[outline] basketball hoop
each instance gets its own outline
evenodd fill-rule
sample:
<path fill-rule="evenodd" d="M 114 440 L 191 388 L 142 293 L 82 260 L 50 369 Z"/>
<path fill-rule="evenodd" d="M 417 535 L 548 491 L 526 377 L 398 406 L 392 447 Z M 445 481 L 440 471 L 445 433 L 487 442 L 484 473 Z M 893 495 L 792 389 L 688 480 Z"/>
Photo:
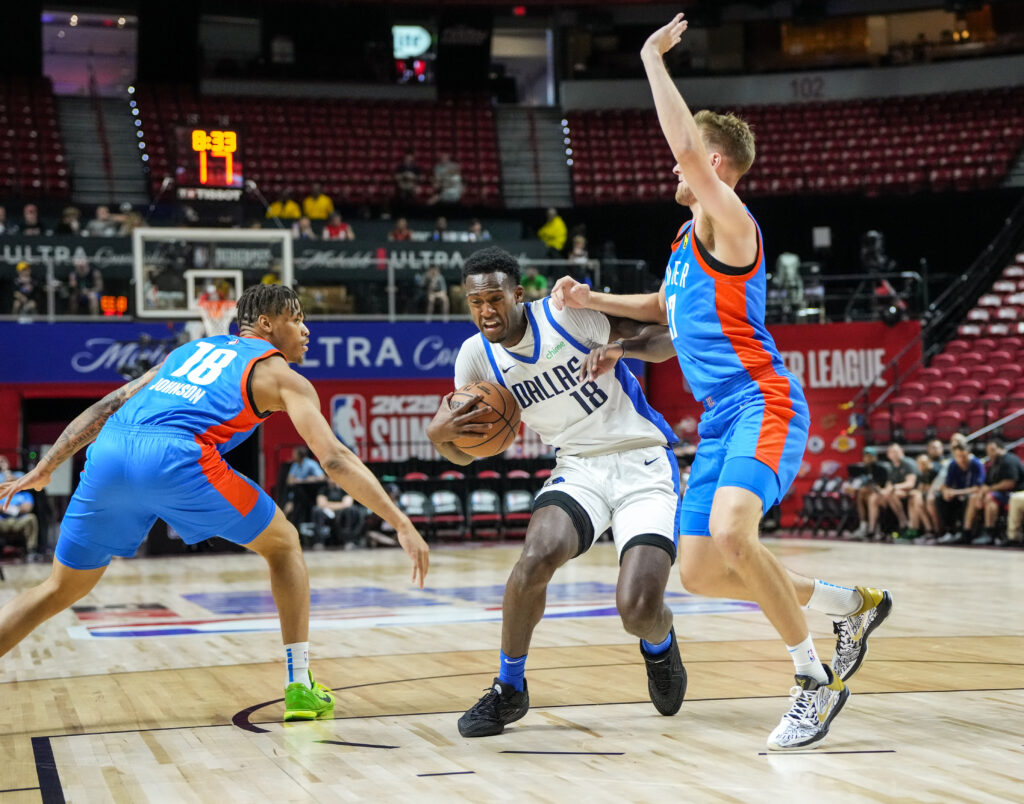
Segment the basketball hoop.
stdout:
<path fill-rule="evenodd" d="M 199 299 L 197 303 L 207 337 L 218 335 L 225 335 L 229 334 L 230 325 L 235 316 L 236 304 L 235 300 Z"/>

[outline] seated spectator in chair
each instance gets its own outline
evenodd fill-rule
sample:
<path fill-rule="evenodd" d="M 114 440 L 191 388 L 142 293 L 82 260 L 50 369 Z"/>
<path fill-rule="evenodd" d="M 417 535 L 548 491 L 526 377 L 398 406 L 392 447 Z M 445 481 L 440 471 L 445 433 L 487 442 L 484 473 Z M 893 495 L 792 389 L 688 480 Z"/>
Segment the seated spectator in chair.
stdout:
<path fill-rule="evenodd" d="M 315 230 L 313 229 L 311 220 L 307 217 L 303 216 L 293 226 L 293 238 L 301 240 L 315 240 L 319 239 Z"/>
<path fill-rule="evenodd" d="M 937 472 L 928 491 L 924 496 L 924 502 L 935 528 L 936 535 L 946 532 L 940 510 L 940 503 L 942 499 L 941 491 L 946 478 L 946 473 L 952 461 L 952 457 L 946 455 L 941 440 L 936 438 L 929 441 L 927 445 L 927 454 L 932 462 L 933 466 L 937 467 Z M 966 437 L 960 433 L 954 433 L 951 439 L 951 446 L 959 443 L 966 445 Z"/>
<path fill-rule="evenodd" d="M 441 152 L 439 160 L 434 168 L 433 183 L 434 194 L 430 201 L 431 204 L 455 204 L 460 201 L 463 191 L 463 184 L 460 165 L 451 159 L 449 154 Z"/>
<path fill-rule="evenodd" d="M 39 529 L 38 519 L 34 511 L 34 497 L 30 491 L 22 491 L 13 495 L 5 511 L 0 508 L 0 540 L 6 548 L 11 536 L 15 536 L 18 542 L 23 543 L 27 556 L 35 556 L 37 552 Z M 13 480 L 24 473 L 11 471 L 8 459 L 4 456 L 0 456 L 0 482 Z"/>
<path fill-rule="evenodd" d="M 337 483 L 329 479 L 325 490 L 316 496 L 314 514 L 315 533 L 314 549 L 323 549 L 326 540 L 341 545 L 346 549 L 352 549 L 360 545 L 363 537 L 363 529 L 366 521 L 367 511 L 353 500 Z"/>
<path fill-rule="evenodd" d="M 528 265 L 521 280 L 521 284 L 524 289 L 524 301 L 528 303 L 542 298 L 548 295 L 548 283 L 547 279 L 544 275 L 539 273 L 537 266 L 533 265 Z"/>
<path fill-rule="evenodd" d="M 1007 452 L 1001 440 L 993 439 L 986 444 L 986 449 L 989 460 L 984 484 L 970 499 L 965 517 L 965 530 L 969 531 L 970 526 L 966 520 L 973 521 L 979 511 L 983 511 L 984 531 L 972 540 L 970 544 L 984 546 L 1002 543 L 1002 539 L 998 538 L 995 531 L 1000 513 L 1006 511 L 1011 493 L 1024 489 L 1024 466 L 1015 453 Z"/>
<path fill-rule="evenodd" d="M 99 299 L 103 289 L 103 280 L 102 275 L 98 267 L 91 265 L 85 257 L 76 257 L 73 262 L 74 267 L 67 281 L 69 292 L 69 313 L 73 315 L 87 312 L 94 316 L 99 314 Z"/>
<path fill-rule="evenodd" d="M 23 316 L 30 316 L 36 314 L 38 308 L 37 304 L 38 286 L 31 272 L 31 267 L 28 262 L 22 261 L 17 264 L 13 293 L 12 315 Z"/>
<path fill-rule="evenodd" d="M 910 493 L 907 500 L 909 527 L 905 538 L 916 538 L 923 535 L 926 540 L 930 541 L 934 538 L 937 527 L 926 504 L 926 497 L 930 492 L 932 485 L 939 473 L 940 467 L 933 463 L 928 454 L 924 453 L 917 456 L 916 462 L 918 475 L 918 484 Z"/>
<path fill-rule="evenodd" d="M 412 202 L 416 200 L 422 171 L 420 167 L 416 164 L 415 157 L 412 151 L 407 151 L 400 164 L 396 167 L 393 177 L 396 193 L 396 200 L 403 202 Z"/>
<path fill-rule="evenodd" d="M 481 221 L 477 218 L 473 218 L 471 221 L 467 231 L 461 238 L 467 242 L 484 242 L 492 240 L 491 235 L 488 230 L 484 229 Z"/>
<path fill-rule="evenodd" d="M 454 233 L 449 230 L 447 218 L 443 216 L 439 216 L 435 222 L 435 227 L 429 238 L 431 241 L 446 242 L 451 242 L 454 238 Z"/>
<path fill-rule="evenodd" d="M 435 304 L 440 307 L 443 322 L 447 323 L 450 310 L 450 302 L 448 294 L 447 282 L 436 265 L 432 265 L 428 269 L 425 280 L 425 285 L 427 297 L 426 306 L 426 321 L 431 320 Z"/>
<path fill-rule="evenodd" d="M 396 220 L 395 225 L 389 233 L 388 238 L 389 241 L 408 241 L 412 239 L 412 233 L 408 226 L 407 218 L 401 217 Z"/>
<path fill-rule="evenodd" d="M 332 212 L 323 231 L 322 239 L 327 240 L 354 240 L 355 236 L 354 231 L 350 225 L 344 222 L 340 213 Z"/>
<path fill-rule="evenodd" d="M 54 234 L 59 235 L 66 235 L 77 236 L 82 233 L 81 224 L 81 212 L 77 207 L 69 206 L 63 209 L 60 221 L 54 230 Z"/>
<path fill-rule="evenodd" d="M 850 534 L 849 538 L 856 541 L 863 541 L 869 534 L 869 501 L 874 494 L 888 482 L 888 470 L 878 460 L 877 454 L 873 448 L 864 449 L 862 456 L 863 473 L 847 486 L 846 490 L 854 495 L 859 522 L 858 527 Z"/>
<path fill-rule="evenodd" d="M 293 450 L 293 461 L 288 471 L 286 482 L 288 489 L 287 500 L 284 511 L 291 521 L 299 523 L 309 521 L 315 491 L 317 487 L 326 481 L 326 476 L 323 470 L 305 447 L 299 446 Z"/>
<path fill-rule="evenodd" d="M 952 444 L 952 454 L 953 458 L 946 471 L 946 478 L 941 490 L 942 500 L 938 510 L 945 527 L 949 529 L 938 541 L 939 545 L 962 544 L 967 542 L 966 532 L 970 523 L 966 521 L 965 510 L 969 499 L 976 494 L 986 481 L 986 469 L 980 460 L 970 454 L 966 443 L 957 442 Z M 955 533 L 952 526 L 963 518 L 963 526 Z"/>
<path fill-rule="evenodd" d="M 1006 544 L 1018 547 L 1024 545 L 1024 533 L 1022 533 L 1022 520 L 1024 520 L 1024 491 L 1017 491 L 1010 494 L 1007 510 Z"/>
<path fill-rule="evenodd" d="M 896 517 L 898 527 L 901 532 L 907 529 L 908 522 L 905 504 L 911 492 L 918 484 L 917 467 L 915 462 L 906 457 L 901 446 L 893 442 L 887 449 L 887 456 L 891 464 L 887 482 L 870 497 L 868 503 L 869 532 L 873 538 L 878 538 L 878 521 L 880 512 L 884 509 L 891 511 Z"/>
<path fill-rule="evenodd" d="M 23 218 L 16 234 L 23 236 L 40 236 L 48 233 L 41 222 L 38 215 L 38 207 L 34 204 L 29 203 L 23 206 Z"/>
<path fill-rule="evenodd" d="M 326 221 L 334 211 L 334 205 L 332 199 L 323 192 L 322 184 L 318 182 L 312 182 L 310 192 L 303 200 L 302 208 L 304 215 L 314 221 Z"/>
<path fill-rule="evenodd" d="M 88 222 L 85 227 L 85 234 L 91 237 L 114 237 L 118 234 L 122 220 L 122 216 L 116 216 L 112 215 L 108 206 L 101 205 L 96 208 L 93 219 Z"/>
<path fill-rule="evenodd" d="M 284 220 L 297 220 L 302 217 L 302 212 L 300 207 L 294 198 L 294 190 L 291 188 L 285 188 L 281 193 L 279 198 L 269 205 L 266 212 L 266 219 L 278 218 Z"/>
<path fill-rule="evenodd" d="M 13 234 L 15 230 L 7 220 L 7 215 L 6 208 L 0 205 L 0 235 Z"/>

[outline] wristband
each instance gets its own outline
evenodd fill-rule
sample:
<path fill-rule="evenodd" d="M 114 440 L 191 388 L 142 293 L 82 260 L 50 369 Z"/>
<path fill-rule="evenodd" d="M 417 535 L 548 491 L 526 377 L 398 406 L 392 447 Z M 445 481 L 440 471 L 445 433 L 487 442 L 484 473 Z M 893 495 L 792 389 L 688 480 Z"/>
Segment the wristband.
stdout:
<path fill-rule="evenodd" d="M 617 339 L 611 343 L 620 347 L 623 358 L 625 353 L 624 339 Z"/>

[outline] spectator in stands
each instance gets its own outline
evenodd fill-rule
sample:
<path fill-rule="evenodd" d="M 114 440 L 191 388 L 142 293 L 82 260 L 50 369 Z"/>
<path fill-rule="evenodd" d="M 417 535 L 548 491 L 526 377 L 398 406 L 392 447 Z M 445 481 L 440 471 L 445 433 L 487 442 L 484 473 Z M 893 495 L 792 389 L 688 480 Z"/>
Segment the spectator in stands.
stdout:
<path fill-rule="evenodd" d="M 0 205 L 0 235 L 3 235 L 11 233 L 9 230 L 9 225 L 7 219 L 6 208 Z"/>
<path fill-rule="evenodd" d="M 467 242 L 482 242 L 491 240 L 491 235 L 488 230 L 484 229 L 481 221 L 477 218 L 473 218 L 470 223 L 468 230 L 464 238 Z"/>
<path fill-rule="evenodd" d="M 448 293 L 447 283 L 438 266 L 432 264 L 426 272 L 425 283 L 427 297 L 426 308 L 426 317 L 427 321 L 431 320 L 435 304 L 440 307 L 443 321 L 447 323 L 450 310 L 450 303 Z"/>
<path fill-rule="evenodd" d="M 81 234 L 81 212 L 77 207 L 69 206 L 63 209 L 60 221 L 57 226 L 54 233 L 60 235 L 69 235 L 76 236 Z"/>
<path fill-rule="evenodd" d="M 34 556 L 37 552 L 39 529 L 38 519 L 34 511 L 34 495 L 28 491 L 22 491 L 15 494 L 10 500 L 6 511 L 0 510 L 0 536 L 6 545 L 9 536 L 14 535 L 24 543 L 27 554 Z M 0 482 L 8 481 L 19 477 L 24 473 L 12 471 L 8 459 L 0 454 Z"/>
<path fill-rule="evenodd" d="M 289 468 L 286 480 L 288 490 L 284 513 L 294 522 L 305 522 L 309 520 L 315 491 L 319 485 L 325 482 L 326 476 L 322 468 L 311 456 L 307 447 L 298 446 L 293 451 L 293 461 Z"/>
<path fill-rule="evenodd" d="M 37 205 L 29 203 L 23 206 L 23 219 L 17 233 L 23 236 L 40 236 L 44 234 L 44 229 L 39 219 Z"/>
<path fill-rule="evenodd" d="M 982 533 L 971 541 L 972 545 L 992 545 L 998 543 L 995 529 L 1000 513 L 1006 511 L 1011 493 L 1024 489 L 1024 466 L 1016 454 L 1007 451 L 1001 440 L 993 439 L 986 444 L 986 449 L 989 460 L 986 470 L 986 480 L 979 490 L 971 496 L 965 518 L 965 530 L 969 531 L 970 526 L 967 520 L 973 521 L 979 511 L 984 511 L 984 528 Z"/>
<path fill-rule="evenodd" d="M 99 299 L 103 289 L 103 280 L 102 275 L 98 267 L 90 264 L 84 256 L 74 258 L 73 269 L 68 278 L 67 283 L 69 291 L 68 303 L 69 307 L 69 313 L 73 315 L 86 313 L 94 316 L 99 314 Z"/>
<path fill-rule="evenodd" d="M 888 510 L 893 513 L 897 521 L 898 528 L 901 532 L 907 529 L 908 522 L 906 508 L 906 501 L 918 482 L 917 469 L 915 462 L 907 457 L 899 444 L 891 443 L 887 450 L 887 456 L 891 465 L 887 482 L 868 499 L 868 530 L 872 538 L 878 538 L 878 519 L 881 511 Z"/>
<path fill-rule="evenodd" d="M 927 454 L 937 471 L 930 487 L 924 497 L 924 502 L 935 529 L 936 536 L 950 529 L 946 527 L 942 515 L 942 487 L 945 483 L 947 470 L 952 462 L 952 457 L 945 455 L 942 442 L 938 439 L 933 439 L 927 443 Z M 960 433 L 954 433 L 951 439 L 951 446 L 958 444 L 967 445 L 966 437 Z"/>
<path fill-rule="evenodd" d="M 548 283 L 547 279 L 544 275 L 539 273 L 537 266 L 533 265 L 528 265 L 525 270 L 521 280 L 521 284 L 524 289 L 524 301 L 529 302 L 534 301 L 542 298 L 548 294 Z"/>
<path fill-rule="evenodd" d="M 339 212 L 332 212 L 328 218 L 328 222 L 323 231 L 322 239 L 327 240 L 354 240 L 355 236 L 353 228 L 343 220 Z"/>
<path fill-rule="evenodd" d="M 322 184 L 314 181 L 311 185 L 310 193 L 305 197 L 302 204 L 303 214 L 307 217 L 314 221 L 326 221 L 330 215 L 334 212 L 334 205 L 332 199 L 323 192 Z"/>
<path fill-rule="evenodd" d="M 400 163 L 396 168 L 393 176 L 396 190 L 396 200 L 403 202 L 415 201 L 422 171 L 416 163 L 413 151 L 407 151 Z"/>
<path fill-rule="evenodd" d="M 382 520 L 375 513 L 368 516 L 368 529 L 366 534 L 368 546 L 373 547 L 385 546 L 394 547 L 398 545 L 393 527 L 388 523 Z M 400 504 L 401 495 L 399 487 L 393 483 L 388 483 L 384 487 L 389 496 L 396 505 Z"/>
<path fill-rule="evenodd" d="M 92 237 L 112 237 L 117 235 L 122 221 L 122 216 L 115 216 L 110 213 L 109 206 L 101 205 L 96 208 L 93 219 L 88 222 L 85 227 L 85 234 Z"/>
<path fill-rule="evenodd" d="M 917 456 L 916 460 L 918 479 L 917 485 L 908 496 L 907 505 L 909 528 L 906 534 L 906 538 L 916 538 L 923 536 L 925 540 L 930 541 L 934 538 L 937 527 L 926 504 L 926 498 L 930 491 L 933 483 L 938 475 L 940 467 L 934 464 L 926 452 Z"/>
<path fill-rule="evenodd" d="M 430 204 L 443 203 L 457 204 L 461 199 L 463 188 L 461 172 L 459 164 L 451 159 L 449 153 L 440 153 L 438 161 L 434 168 L 433 177 L 433 184 L 434 194 L 430 200 Z"/>
<path fill-rule="evenodd" d="M 453 233 L 449 230 L 447 220 L 445 216 L 440 216 L 436 219 L 434 229 L 431 234 L 429 239 L 432 241 L 439 241 L 450 242 L 453 238 Z"/>
<path fill-rule="evenodd" d="M 578 234 L 572 237 L 572 246 L 568 258 L 570 262 L 584 264 L 588 261 L 587 240 L 584 235 Z"/>
<path fill-rule="evenodd" d="M 966 543 L 968 539 L 966 534 L 969 525 L 964 514 L 969 499 L 981 489 L 986 479 L 986 469 L 979 459 L 970 454 L 966 443 L 957 442 L 952 445 L 953 460 L 947 468 L 945 481 L 942 487 L 942 503 L 939 508 L 941 517 L 945 527 L 950 528 L 938 541 L 939 545 L 960 544 Z M 959 521 L 963 516 L 963 525 L 957 532 L 953 532 L 953 523 Z"/>
<path fill-rule="evenodd" d="M 31 273 L 31 267 L 28 262 L 22 261 L 17 264 L 13 295 L 12 315 L 27 316 L 34 315 L 37 311 L 37 301 L 38 289 L 37 284 Z"/>
<path fill-rule="evenodd" d="M 1006 545 L 1021 546 L 1024 542 L 1024 535 L 1021 530 L 1022 522 L 1024 518 L 1024 491 L 1016 491 L 1011 494 L 1009 500 L 1007 508 L 1007 518 Z"/>
<path fill-rule="evenodd" d="M 302 217 L 301 210 L 298 203 L 294 200 L 294 190 L 291 188 L 285 188 L 281 193 L 278 199 L 271 203 L 268 207 L 266 213 L 266 219 L 278 218 L 284 220 L 297 220 Z"/>
<path fill-rule="evenodd" d="M 878 460 L 878 456 L 873 448 L 867 448 L 862 455 L 862 472 L 843 488 L 853 495 L 859 520 L 858 527 L 850 533 L 849 538 L 856 541 L 864 540 L 870 534 L 869 523 L 869 501 L 888 481 L 888 471 Z"/>
<path fill-rule="evenodd" d="M 567 226 L 555 208 L 551 207 L 546 210 L 546 223 L 540 227 L 537 233 L 538 238 L 544 243 L 548 250 L 548 256 L 554 258 L 562 256 L 568 234 Z"/>
<path fill-rule="evenodd" d="M 145 221 L 142 215 L 138 212 L 129 208 L 124 210 L 124 204 L 122 207 L 123 211 L 120 216 L 121 220 L 121 224 L 118 231 L 118 236 L 130 236 L 135 229 L 145 225 Z"/>
<path fill-rule="evenodd" d="M 332 543 L 340 544 L 346 549 L 353 549 L 361 542 L 367 514 L 366 510 L 349 495 L 332 479 L 328 479 L 326 490 L 316 495 L 314 514 L 314 549 L 323 549 L 328 538 Z"/>
<path fill-rule="evenodd" d="M 307 240 L 314 240 L 318 239 L 317 232 L 313 229 L 311 220 L 307 216 L 303 216 L 292 226 L 294 239 Z"/>
<path fill-rule="evenodd" d="M 393 241 L 408 241 L 412 239 L 412 234 L 408 226 L 407 218 L 401 217 L 396 220 L 395 225 L 388 235 L 388 240 Z"/>

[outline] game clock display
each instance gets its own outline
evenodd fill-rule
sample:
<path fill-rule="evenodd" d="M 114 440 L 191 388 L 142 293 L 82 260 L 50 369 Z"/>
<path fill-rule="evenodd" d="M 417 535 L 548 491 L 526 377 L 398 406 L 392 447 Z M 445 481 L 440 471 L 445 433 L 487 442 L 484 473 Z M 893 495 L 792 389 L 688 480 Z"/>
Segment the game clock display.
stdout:
<path fill-rule="evenodd" d="M 177 160 L 175 181 L 178 187 L 215 188 L 242 188 L 243 180 L 239 133 L 235 130 L 205 129 L 190 127 L 177 127 L 176 132 L 176 146 Z"/>

